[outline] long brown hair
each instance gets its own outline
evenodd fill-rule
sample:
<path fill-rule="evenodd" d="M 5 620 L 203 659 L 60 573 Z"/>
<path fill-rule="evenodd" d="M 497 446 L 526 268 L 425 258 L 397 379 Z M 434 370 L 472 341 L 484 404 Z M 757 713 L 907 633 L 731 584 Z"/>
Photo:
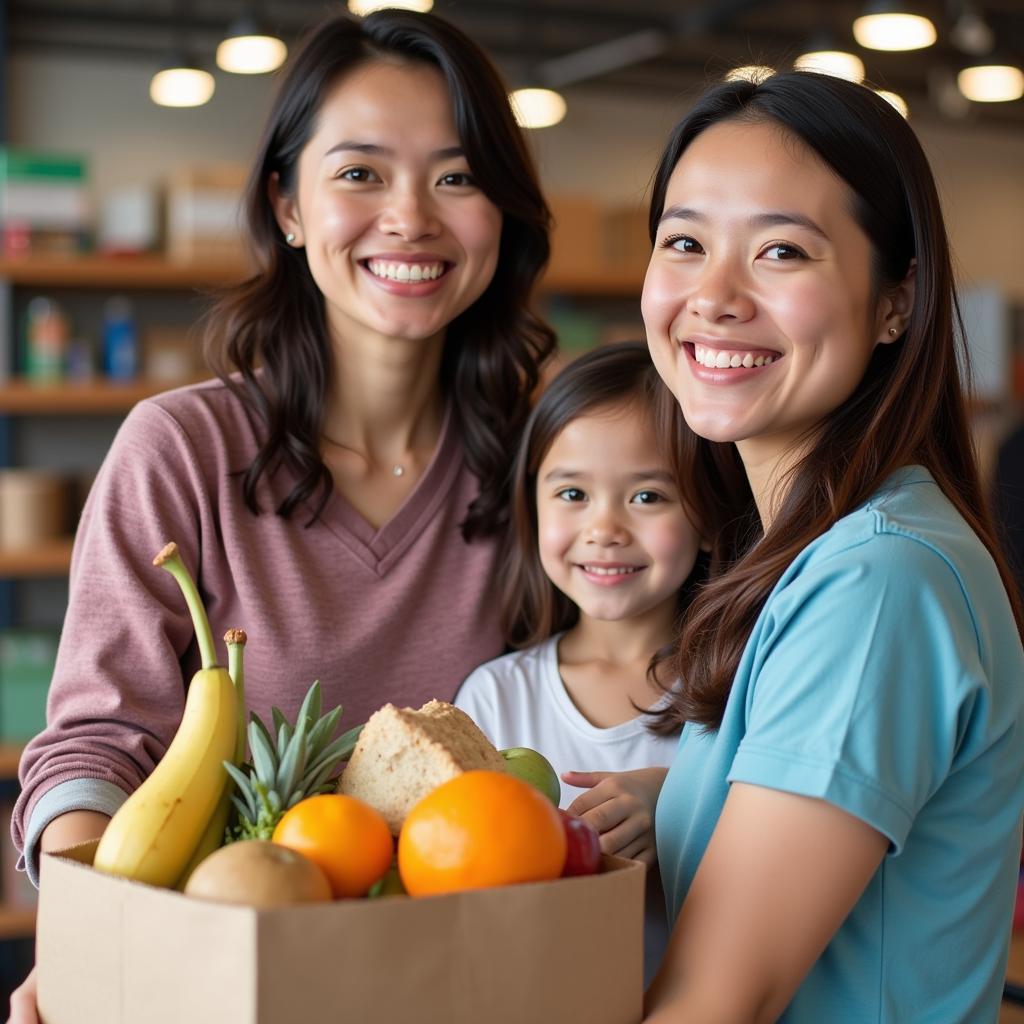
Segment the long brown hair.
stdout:
<path fill-rule="evenodd" d="M 737 497 L 712 543 L 716 562 L 724 568 L 700 591 L 689 609 L 675 653 L 675 667 L 684 684 L 674 702 L 672 714 L 658 726 L 668 731 L 683 720 L 718 728 L 743 650 L 771 590 L 800 551 L 870 497 L 891 473 L 910 464 L 922 464 L 993 556 L 1012 604 L 1019 630 L 1024 631 L 1024 619 L 988 513 L 969 432 L 960 368 L 969 366 L 944 223 L 931 169 L 914 133 L 889 104 L 867 88 L 815 73 L 788 71 L 756 83 L 730 82 L 710 89 L 672 132 L 655 176 L 649 221 L 653 243 L 671 175 L 686 147 L 706 128 L 729 119 L 774 124 L 804 143 L 852 189 L 854 217 L 872 242 L 874 286 L 880 289 L 901 282 L 916 259 L 914 302 L 907 328 L 894 344 L 878 345 L 858 389 L 816 428 L 813 444 L 787 477 L 785 498 L 764 535 L 735 446 L 708 442 L 704 458 L 721 474 L 723 492 Z"/>
<path fill-rule="evenodd" d="M 536 493 L 537 473 L 553 442 L 571 421 L 609 407 L 635 407 L 638 415 L 649 415 L 664 455 L 667 459 L 688 515 L 696 525 L 712 520 L 717 513 L 716 496 L 693 469 L 698 450 L 698 439 L 688 427 L 673 396 L 658 375 L 644 342 L 626 342 L 602 346 L 577 358 L 559 373 L 540 397 L 528 421 L 513 465 L 511 528 L 505 553 L 501 600 L 502 623 L 507 641 L 514 647 L 529 647 L 560 631 L 571 628 L 578 620 L 578 607 L 548 579 L 541 564 L 537 538 L 538 526 Z M 678 608 L 680 614 L 706 575 L 706 557 L 701 556 L 679 593 Z"/>
<path fill-rule="evenodd" d="M 298 481 L 275 512 L 287 518 L 304 500 L 313 499 L 314 521 L 330 497 L 333 482 L 318 448 L 332 364 L 323 300 L 301 250 L 289 246 L 282 237 L 268 195 L 268 180 L 276 173 L 284 195 L 295 189 L 299 158 L 315 127 L 321 103 L 342 75 L 371 60 L 385 58 L 434 66 L 446 81 L 459 138 L 476 182 L 503 214 L 496 273 L 482 296 L 448 326 L 440 382 L 453 412 L 469 467 L 481 488 L 462 525 L 464 538 L 497 533 L 507 520 L 508 460 L 529 413 L 529 398 L 539 379 L 539 368 L 554 349 L 554 333 L 530 308 L 531 290 L 548 260 L 550 216 L 526 142 L 514 121 L 501 78 L 482 50 L 458 29 L 436 16 L 389 10 L 358 20 L 344 15 L 331 17 L 313 30 L 292 57 L 277 92 L 250 176 L 244 203 L 245 227 L 258 270 L 251 278 L 226 294 L 207 320 L 205 353 L 218 376 L 241 397 L 264 430 L 263 444 L 242 477 L 246 506 L 258 514 L 257 486 L 261 477 L 285 465 Z"/>

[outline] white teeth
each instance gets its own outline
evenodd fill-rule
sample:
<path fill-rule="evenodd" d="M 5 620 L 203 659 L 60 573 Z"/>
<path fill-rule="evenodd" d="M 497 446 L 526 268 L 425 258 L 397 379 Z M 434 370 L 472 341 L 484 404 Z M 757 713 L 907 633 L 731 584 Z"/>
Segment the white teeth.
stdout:
<path fill-rule="evenodd" d="M 596 575 L 603 576 L 624 575 L 633 573 L 639 570 L 635 567 L 608 567 L 597 565 L 584 565 L 583 567 L 586 572 Z"/>
<path fill-rule="evenodd" d="M 427 280 L 435 280 L 444 273 L 444 263 L 438 263 L 430 264 L 389 262 L 378 260 L 368 260 L 367 264 L 368 268 L 375 276 L 401 282 L 417 282 Z"/>
<path fill-rule="evenodd" d="M 719 369 L 728 368 L 751 368 L 770 364 L 775 357 L 759 355 L 756 356 L 749 352 L 744 353 L 710 349 L 703 346 L 694 345 L 694 358 L 697 363 L 706 367 Z"/>

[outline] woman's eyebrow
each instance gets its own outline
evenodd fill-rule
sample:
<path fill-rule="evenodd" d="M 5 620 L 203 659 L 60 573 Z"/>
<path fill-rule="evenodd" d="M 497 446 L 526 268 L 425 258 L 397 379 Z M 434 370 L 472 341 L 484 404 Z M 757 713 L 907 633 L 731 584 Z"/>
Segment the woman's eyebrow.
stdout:
<path fill-rule="evenodd" d="M 830 241 L 829 236 L 816 222 L 806 215 L 791 211 L 772 211 L 750 216 L 749 223 L 753 227 L 794 226 L 805 228 L 826 241 Z M 679 205 L 673 205 L 665 209 L 659 220 L 659 225 L 667 220 L 677 219 L 690 221 L 700 224 L 708 221 L 707 215 L 696 209 Z"/>
<path fill-rule="evenodd" d="M 830 241 L 829 236 L 815 221 L 803 214 L 787 211 L 761 213 L 750 218 L 751 225 L 755 227 L 796 226 L 804 228 L 810 231 L 826 241 Z"/>
<path fill-rule="evenodd" d="M 353 140 L 344 140 L 333 145 L 324 153 L 324 157 L 340 151 L 347 151 L 360 153 L 368 155 L 376 155 L 388 157 L 392 157 L 396 154 L 393 149 L 378 144 Z M 464 153 L 462 146 L 452 146 L 439 149 L 430 154 L 431 160 L 442 160 L 463 157 Z"/>

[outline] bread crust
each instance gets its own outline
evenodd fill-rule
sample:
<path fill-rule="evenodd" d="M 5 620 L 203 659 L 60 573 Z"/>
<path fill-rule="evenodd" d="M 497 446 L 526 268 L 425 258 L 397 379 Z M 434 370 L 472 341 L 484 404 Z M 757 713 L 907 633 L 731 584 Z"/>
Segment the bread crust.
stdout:
<path fill-rule="evenodd" d="M 367 722 L 339 783 L 339 792 L 359 798 L 381 812 L 394 836 L 399 833 L 403 821 L 411 808 L 437 786 L 466 771 L 478 769 L 505 771 L 504 759 L 469 716 L 449 703 L 433 699 L 418 709 L 396 707 L 389 703 L 373 714 Z"/>

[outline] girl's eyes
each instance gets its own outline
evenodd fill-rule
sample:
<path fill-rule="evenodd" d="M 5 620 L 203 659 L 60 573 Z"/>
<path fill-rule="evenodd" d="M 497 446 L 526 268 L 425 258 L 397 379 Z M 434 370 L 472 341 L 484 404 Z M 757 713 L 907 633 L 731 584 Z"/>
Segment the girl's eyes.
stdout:
<path fill-rule="evenodd" d="M 567 487 L 556 492 L 556 497 L 567 502 L 579 502 L 585 500 L 586 494 L 581 490 L 574 487 Z"/>
<path fill-rule="evenodd" d="M 662 495 L 655 491 L 651 490 L 645 490 L 638 492 L 632 497 L 631 501 L 638 504 L 647 505 L 658 503 L 666 500 Z"/>

